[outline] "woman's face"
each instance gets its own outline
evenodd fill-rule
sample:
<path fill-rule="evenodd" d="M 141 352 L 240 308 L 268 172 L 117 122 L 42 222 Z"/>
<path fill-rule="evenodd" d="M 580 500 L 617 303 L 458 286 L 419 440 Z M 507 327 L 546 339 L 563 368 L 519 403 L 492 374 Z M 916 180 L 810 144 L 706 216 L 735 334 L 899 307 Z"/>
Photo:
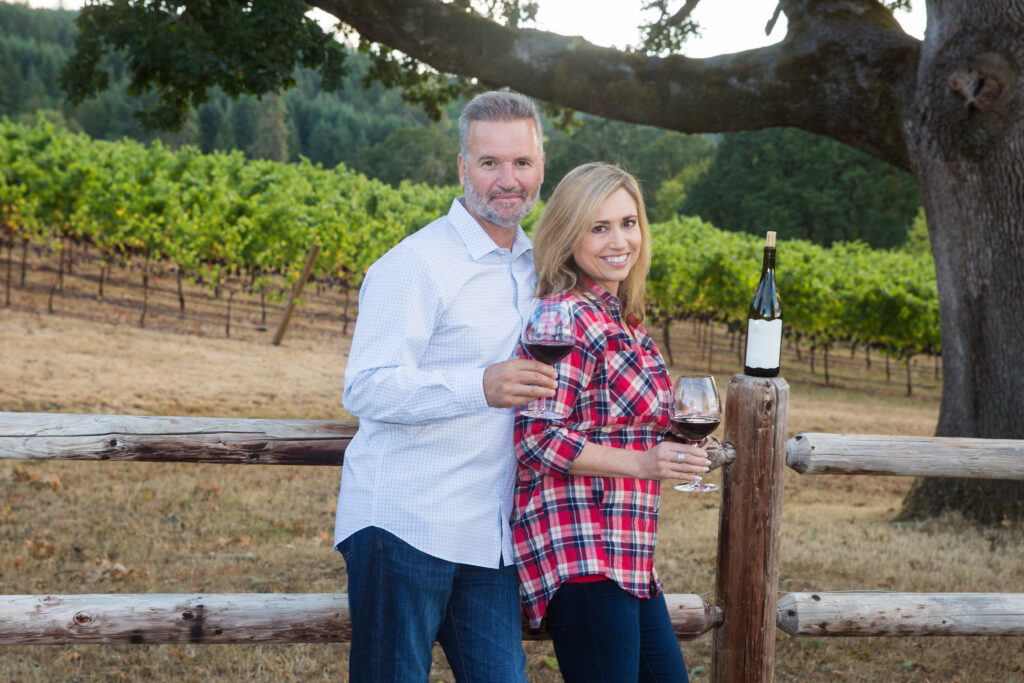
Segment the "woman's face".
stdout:
<path fill-rule="evenodd" d="M 619 188 L 602 203 L 580 243 L 574 248 L 572 254 L 576 263 L 582 271 L 599 285 L 611 293 L 617 295 L 619 283 L 625 279 L 638 260 L 642 239 L 636 202 L 624 188 Z"/>

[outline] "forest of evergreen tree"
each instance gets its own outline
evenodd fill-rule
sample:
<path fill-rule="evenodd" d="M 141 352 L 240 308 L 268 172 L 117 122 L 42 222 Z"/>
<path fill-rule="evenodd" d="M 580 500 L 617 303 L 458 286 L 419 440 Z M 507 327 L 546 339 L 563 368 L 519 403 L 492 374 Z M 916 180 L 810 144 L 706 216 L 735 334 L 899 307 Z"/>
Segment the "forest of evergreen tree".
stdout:
<path fill-rule="evenodd" d="M 160 140 L 170 146 L 192 145 L 205 152 L 240 149 L 248 158 L 292 162 L 304 157 L 327 168 L 341 165 L 396 186 L 405 181 L 439 186 L 456 184 L 457 118 L 460 102 L 455 102 L 434 122 L 420 108 L 404 103 L 401 91 L 372 83 L 364 88 L 368 59 L 353 50 L 347 60 L 349 70 L 342 91 L 326 92 L 317 73 L 302 68 L 295 73 L 296 86 L 279 95 L 234 100 L 215 88 L 206 102 L 192 112 L 180 131 L 155 133 L 144 131 L 134 115 L 143 100 L 129 94 L 125 61 L 117 57 L 108 60 L 111 87 L 99 96 L 74 107 L 68 104 L 59 84 L 61 72 L 74 48 L 76 12 L 39 9 L 0 1 L 0 116 L 26 124 L 42 118 L 97 139 Z M 910 175 L 834 141 L 792 129 L 756 131 L 716 136 L 689 135 L 577 114 L 571 131 L 545 125 L 547 192 L 572 166 L 595 159 L 618 163 L 636 175 L 644 189 L 652 221 L 667 220 L 676 214 L 699 216 L 723 229 L 759 233 L 773 229 L 786 239 L 800 238 L 826 246 L 838 241 L 861 240 L 876 248 L 895 248 L 907 243 L 918 244 L 923 230 L 916 184 Z"/>

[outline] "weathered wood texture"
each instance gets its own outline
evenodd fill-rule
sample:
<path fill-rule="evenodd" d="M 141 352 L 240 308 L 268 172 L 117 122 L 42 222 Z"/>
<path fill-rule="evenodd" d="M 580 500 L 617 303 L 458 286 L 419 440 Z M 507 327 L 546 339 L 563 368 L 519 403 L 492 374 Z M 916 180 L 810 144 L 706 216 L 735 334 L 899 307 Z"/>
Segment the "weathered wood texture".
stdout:
<path fill-rule="evenodd" d="M 228 464 L 314 465 L 341 465 L 345 449 L 358 427 L 358 421 L 251 419 L 0 412 L 0 459 L 120 460 L 125 461 L 194 462 Z M 730 462 L 736 456 L 731 444 L 713 444 L 706 448 L 714 469 Z"/>
<path fill-rule="evenodd" d="M 90 644 L 251 643 L 348 642 L 352 638 L 347 596 L 342 594 L 84 594 L 80 595 L 0 595 L 0 645 Z M 721 611 L 695 594 L 666 595 L 674 628 L 680 640 L 696 638 L 721 621 Z M 524 640 L 550 639 L 544 627 L 535 631 L 524 630 Z"/>
<path fill-rule="evenodd" d="M 709 471 L 728 465 L 735 461 L 736 457 L 736 450 L 732 443 L 726 442 L 724 443 L 713 437 L 705 447 L 706 454 L 711 463 L 709 467 Z"/>
<path fill-rule="evenodd" d="M 1024 480 L 1024 440 L 843 434 L 804 433 L 791 438 L 787 444 L 786 464 L 802 474 L 859 474 Z"/>
<path fill-rule="evenodd" d="M 780 629 L 794 636 L 1024 636 L 1024 594 L 972 593 L 884 593 L 875 592 L 808 593 L 788 593 L 778 603 L 778 624 Z"/>
<path fill-rule="evenodd" d="M 355 421 L 282 420 L 190 417 L 165 417 L 23 413 L 0 413 L 0 459 L 50 459 L 103 460 L 290 465 L 341 465 L 345 449 L 358 428 Z"/>
<path fill-rule="evenodd" d="M 724 468 L 717 558 L 716 604 L 723 609 L 724 622 L 714 632 L 711 678 L 715 683 L 770 682 L 773 677 L 779 559 L 783 495 L 784 457 L 788 411 L 789 385 L 783 378 L 764 379 L 735 374 L 728 385 L 725 422 L 725 441 L 734 445 L 736 459 Z"/>
<path fill-rule="evenodd" d="M 347 596 L 330 594 L 245 594 L 223 595 L 171 594 L 84 594 L 80 595 L 13 595 L 0 597 L 0 643 L 6 644 L 212 643 L 252 643 L 335 642 L 351 640 Z"/>

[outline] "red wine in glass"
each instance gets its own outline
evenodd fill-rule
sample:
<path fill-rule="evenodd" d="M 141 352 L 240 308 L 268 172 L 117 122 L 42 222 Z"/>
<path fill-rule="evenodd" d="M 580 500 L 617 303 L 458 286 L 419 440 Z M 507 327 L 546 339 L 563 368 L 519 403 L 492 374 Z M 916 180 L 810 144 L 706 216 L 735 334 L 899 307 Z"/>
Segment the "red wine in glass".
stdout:
<path fill-rule="evenodd" d="M 701 441 L 717 429 L 721 420 L 711 417 L 689 416 L 691 417 L 673 417 L 671 420 L 671 428 L 674 433 L 683 439 L 689 442 L 696 443 Z"/>
<path fill-rule="evenodd" d="M 572 350 L 574 345 L 571 343 L 552 343 L 536 342 L 525 344 L 525 347 L 528 353 L 535 359 L 549 365 L 553 365 L 569 354 Z"/>
<path fill-rule="evenodd" d="M 722 418 L 720 397 L 713 376 L 681 376 L 676 379 L 673 387 L 671 421 L 671 430 L 688 443 L 693 444 L 700 443 L 718 427 Z M 718 490 L 716 485 L 699 481 L 676 484 L 673 488 L 685 492 L 706 492 Z"/>
<path fill-rule="evenodd" d="M 575 322 L 572 315 L 572 305 L 567 299 L 541 299 L 536 300 L 521 334 L 521 342 L 528 353 L 535 359 L 546 364 L 553 365 L 570 353 L 575 345 Z M 558 421 L 564 418 L 545 397 L 528 404 L 521 413 L 529 417 Z"/>

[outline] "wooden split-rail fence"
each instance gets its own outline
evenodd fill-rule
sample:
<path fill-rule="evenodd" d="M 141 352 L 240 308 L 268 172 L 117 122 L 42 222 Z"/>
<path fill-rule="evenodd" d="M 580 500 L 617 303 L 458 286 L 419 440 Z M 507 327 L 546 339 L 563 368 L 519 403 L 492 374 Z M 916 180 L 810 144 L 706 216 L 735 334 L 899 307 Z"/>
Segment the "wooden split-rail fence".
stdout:
<path fill-rule="evenodd" d="M 723 466 L 716 587 L 713 605 L 696 595 L 679 594 L 666 596 L 677 637 L 689 640 L 713 631 L 712 681 L 772 681 L 776 628 L 794 636 L 1024 636 L 1024 594 L 965 593 L 793 592 L 777 600 L 784 465 L 804 474 L 856 474 L 1008 479 L 1024 480 L 1024 441 L 806 433 L 786 440 L 789 386 L 783 378 L 763 379 L 735 375 L 728 385 L 723 446 L 710 449 L 714 467 Z M 88 595 L 0 595 L 0 644 L 135 643 L 258 643 L 343 642 L 351 639 L 347 597 L 339 594 L 96 594 Z M 358 427 L 356 422 L 12 413 L 0 413 L 0 458 L 145 461 L 277 465 L 342 465 L 344 450 Z M 546 632 L 524 629 L 524 639 L 546 639 Z"/>

